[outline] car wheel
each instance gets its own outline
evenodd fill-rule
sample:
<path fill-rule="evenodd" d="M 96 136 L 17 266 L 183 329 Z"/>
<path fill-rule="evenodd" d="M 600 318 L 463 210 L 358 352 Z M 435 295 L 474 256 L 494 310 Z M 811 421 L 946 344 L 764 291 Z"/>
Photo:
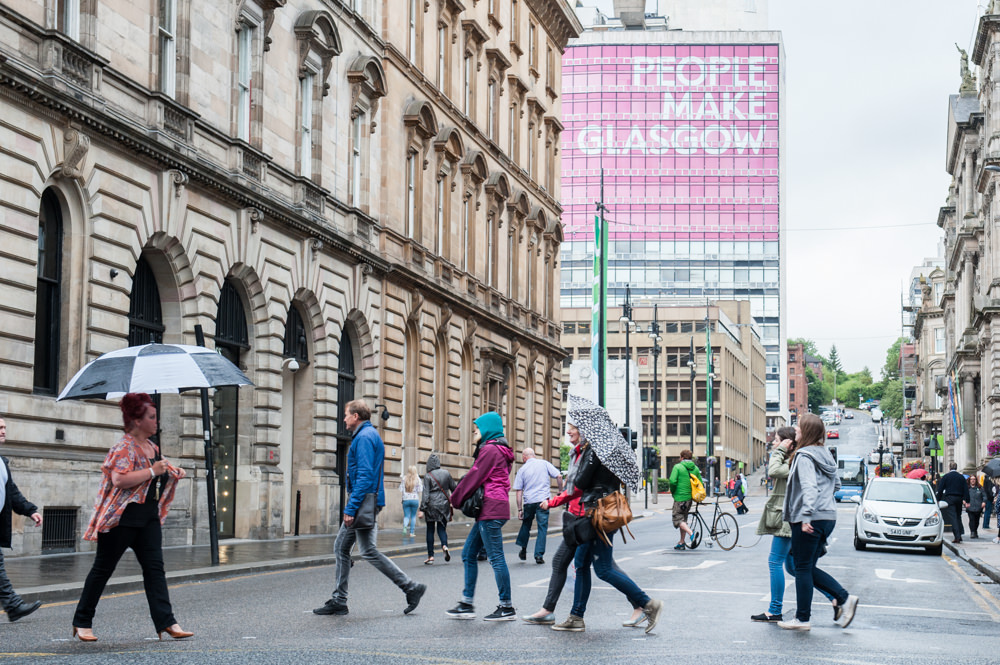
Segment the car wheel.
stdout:
<path fill-rule="evenodd" d="M 854 546 L 856 550 L 861 551 L 866 550 L 866 542 L 860 539 L 856 531 L 855 530 L 854 539 Z"/>
<path fill-rule="evenodd" d="M 942 556 L 943 546 L 942 544 L 939 544 L 935 546 L 930 546 L 926 548 L 926 554 L 934 556 Z"/>

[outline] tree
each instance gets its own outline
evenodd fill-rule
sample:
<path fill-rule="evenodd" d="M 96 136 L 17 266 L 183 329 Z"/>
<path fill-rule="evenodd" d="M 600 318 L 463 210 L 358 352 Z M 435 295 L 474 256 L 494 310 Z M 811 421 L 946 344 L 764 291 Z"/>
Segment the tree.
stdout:
<path fill-rule="evenodd" d="M 882 376 L 883 380 L 891 380 L 899 378 L 899 364 L 900 350 L 902 345 L 907 339 L 903 337 L 899 337 L 887 350 L 886 358 L 886 362 L 882 370 Z"/>
<path fill-rule="evenodd" d="M 828 361 L 829 366 L 838 374 L 842 372 L 842 366 L 837 349 L 835 344 L 832 345 Z"/>
<path fill-rule="evenodd" d="M 884 417 L 896 422 L 901 422 L 903 414 L 902 385 L 900 379 L 893 379 L 886 383 L 879 405 Z"/>
<path fill-rule="evenodd" d="M 788 347 L 793 347 L 799 344 L 803 345 L 805 353 L 814 356 L 822 358 L 819 353 L 814 342 L 811 340 L 803 338 L 789 338 L 787 342 Z"/>
<path fill-rule="evenodd" d="M 808 384 L 808 407 L 809 411 L 814 413 L 818 412 L 818 407 L 822 404 L 827 403 L 825 384 L 819 381 L 811 368 L 806 367 L 805 374 Z"/>

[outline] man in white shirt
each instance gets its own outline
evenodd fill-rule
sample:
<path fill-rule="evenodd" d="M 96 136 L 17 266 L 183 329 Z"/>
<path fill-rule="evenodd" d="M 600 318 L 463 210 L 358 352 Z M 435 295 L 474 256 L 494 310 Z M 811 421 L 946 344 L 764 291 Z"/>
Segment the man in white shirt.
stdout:
<path fill-rule="evenodd" d="M 540 509 L 540 504 L 551 499 L 551 478 L 557 479 L 559 491 L 563 490 L 563 479 L 561 473 L 550 462 L 536 458 L 533 449 L 527 447 L 521 452 L 523 464 L 516 474 L 514 485 L 518 510 L 518 516 L 522 523 L 515 543 L 520 547 L 519 558 L 526 561 L 528 541 L 533 520 L 537 519 L 538 527 L 534 552 L 534 558 L 537 564 L 543 564 L 549 515 L 549 511 Z"/>

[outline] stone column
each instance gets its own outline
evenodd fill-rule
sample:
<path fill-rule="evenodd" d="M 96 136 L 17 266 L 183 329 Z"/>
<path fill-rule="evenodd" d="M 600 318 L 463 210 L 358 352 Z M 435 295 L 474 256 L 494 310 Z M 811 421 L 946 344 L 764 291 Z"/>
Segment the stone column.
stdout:
<path fill-rule="evenodd" d="M 962 426 L 964 435 L 964 464 L 963 471 L 968 473 L 974 470 L 977 458 L 977 429 L 974 378 L 971 373 L 963 373 L 960 377 L 962 385 L 961 393 L 963 416 Z"/>

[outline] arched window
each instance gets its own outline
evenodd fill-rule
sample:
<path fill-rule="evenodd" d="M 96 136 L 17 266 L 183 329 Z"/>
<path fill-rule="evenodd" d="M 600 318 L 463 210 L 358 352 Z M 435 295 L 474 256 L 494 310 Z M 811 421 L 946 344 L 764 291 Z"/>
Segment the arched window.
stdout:
<path fill-rule="evenodd" d="M 130 296 L 128 345 L 133 346 L 154 343 L 162 343 L 165 328 L 163 324 L 159 292 L 153 272 L 145 258 L 141 256 L 137 263 Z"/>
<path fill-rule="evenodd" d="M 55 394 L 58 389 L 58 376 L 60 341 L 61 270 L 63 230 L 62 207 L 53 189 L 47 189 L 42 196 L 39 216 L 34 358 L 34 392 L 42 394 Z"/>
<path fill-rule="evenodd" d="M 308 361 L 308 346 L 306 333 L 304 324 L 301 316 L 296 308 L 293 305 L 289 310 L 285 326 L 283 356 L 287 358 L 295 358 L 299 363 L 305 365 Z"/>
<path fill-rule="evenodd" d="M 345 328 L 342 332 L 339 352 L 338 373 L 337 461 L 337 472 L 340 477 L 340 519 L 343 520 L 343 511 L 346 501 L 346 479 L 347 453 L 351 443 L 352 434 L 346 427 L 344 423 L 345 409 L 346 404 L 354 399 L 356 376 L 354 362 L 353 347 L 350 332 Z"/>
<path fill-rule="evenodd" d="M 238 457 L 237 452 L 239 413 L 239 387 L 224 387 L 215 390 L 213 420 L 215 427 L 213 439 L 218 447 L 218 453 L 214 460 L 217 485 L 218 532 L 221 537 L 235 537 L 237 472 Z M 250 348 L 245 311 L 242 301 L 233 283 L 227 279 L 221 291 L 216 318 L 215 346 L 219 353 L 239 367 L 242 353 Z"/>

